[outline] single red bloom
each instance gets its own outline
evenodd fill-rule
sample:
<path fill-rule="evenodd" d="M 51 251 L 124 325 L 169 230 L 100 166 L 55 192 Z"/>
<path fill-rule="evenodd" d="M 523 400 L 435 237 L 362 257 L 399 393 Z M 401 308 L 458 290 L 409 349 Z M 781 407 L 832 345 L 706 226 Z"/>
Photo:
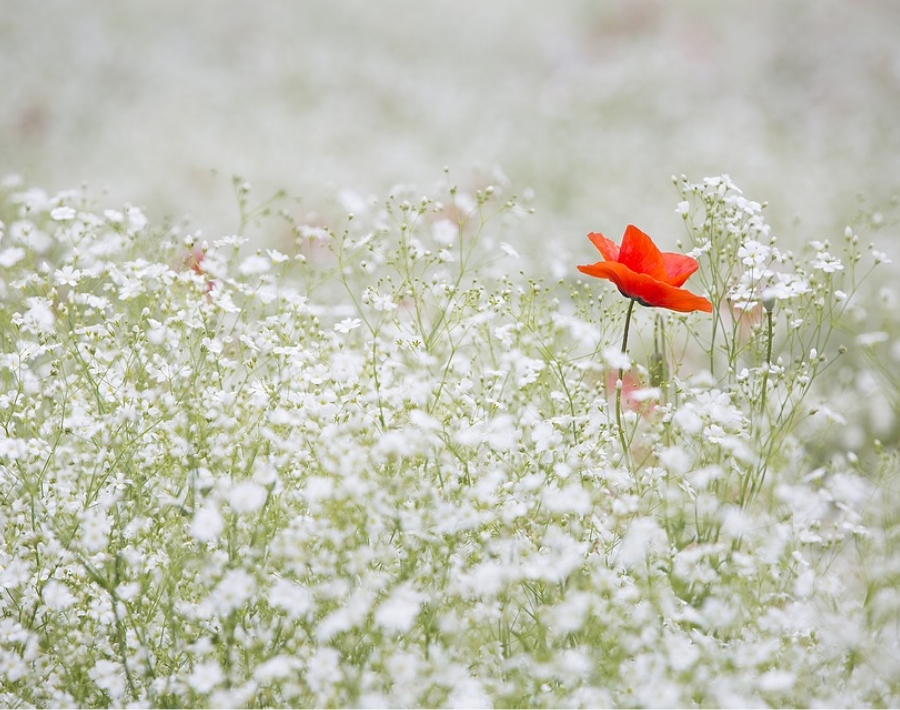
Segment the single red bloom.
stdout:
<path fill-rule="evenodd" d="M 698 261 L 688 256 L 675 253 L 661 252 L 647 234 L 630 224 L 626 229 L 620 247 L 599 233 L 590 233 L 588 237 L 601 253 L 605 260 L 591 265 L 578 265 L 578 270 L 591 276 L 611 280 L 623 295 L 647 306 L 664 308 L 681 312 L 702 311 L 712 313 L 712 304 L 708 299 L 694 294 L 680 287 L 699 267 Z"/>

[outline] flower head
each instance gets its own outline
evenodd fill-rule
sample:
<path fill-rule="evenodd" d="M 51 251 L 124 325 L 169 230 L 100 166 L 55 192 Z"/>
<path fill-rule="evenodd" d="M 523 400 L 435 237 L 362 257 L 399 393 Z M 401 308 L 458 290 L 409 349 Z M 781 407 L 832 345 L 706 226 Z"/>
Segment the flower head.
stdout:
<path fill-rule="evenodd" d="M 681 254 L 661 252 L 647 234 L 630 224 L 626 229 L 620 247 L 599 233 L 590 233 L 588 237 L 601 253 L 605 260 L 591 265 L 581 265 L 577 267 L 582 273 L 612 281 L 623 295 L 646 306 L 659 307 L 681 312 L 703 311 L 712 313 L 712 305 L 709 300 L 679 287 L 700 267 L 695 259 Z"/>

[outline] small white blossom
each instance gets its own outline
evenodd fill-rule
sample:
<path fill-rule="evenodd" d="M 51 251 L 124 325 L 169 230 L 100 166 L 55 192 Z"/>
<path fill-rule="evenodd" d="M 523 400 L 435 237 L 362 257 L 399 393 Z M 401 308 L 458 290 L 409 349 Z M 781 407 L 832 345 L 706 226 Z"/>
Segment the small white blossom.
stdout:
<path fill-rule="evenodd" d="M 608 366 L 614 370 L 629 370 L 631 366 L 631 359 L 627 353 L 622 352 L 621 348 L 617 346 L 609 346 L 603 349 L 602 354 L 603 359 Z"/>
<path fill-rule="evenodd" d="M 216 661 L 207 661 L 196 665 L 189 675 L 187 679 L 190 686 L 194 691 L 200 694 L 207 694 L 224 680 L 224 675 L 220 666 Z"/>
<path fill-rule="evenodd" d="M 825 251 L 819 251 L 810 265 L 815 269 L 820 270 L 826 273 L 834 273 L 843 270 L 843 266 L 840 261 L 827 252 Z"/>
<path fill-rule="evenodd" d="M 247 513 L 254 513 L 260 510 L 265 503 L 268 497 L 268 492 L 265 487 L 251 481 L 241 481 L 232 487 L 228 494 L 228 499 L 230 507 L 236 512 L 240 514 Z"/>
<path fill-rule="evenodd" d="M 422 603 L 424 599 L 422 594 L 417 591 L 409 584 L 402 584 L 392 591 L 391 595 L 379 605 L 375 612 L 375 622 L 383 628 L 391 632 L 404 633 L 410 630 L 418 614 Z"/>
<path fill-rule="evenodd" d="M 52 219 L 59 221 L 66 221 L 74 219 L 76 212 L 74 208 L 67 206 L 61 206 L 53 209 L 50 214 Z"/>
<path fill-rule="evenodd" d="M 882 331 L 875 331 L 858 335 L 856 339 L 858 344 L 862 347 L 867 348 L 871 348 L 878 344 L 886 342 L 889 340 L 889 333 Z"/>
<path fill-rule="evenodd" d="M 240 273 L 244 275 L 250 275 L 264 273 L 269 270 L 271 263 L 268 257 L 258 254 L 247 257 L 242 263 L 239 268 Z"/>
<path fill-rule="evenodd" d="M 216 540 L 222 532 L 224 528 L 224 521 L 217 506 L 213 504 L 206 504 L 197 510 L 191 524 L 191 535 L 196 539 L 202 542 L 212 542 Z"/>
<path fill-rule="evenodd" d="M 26 253 L 24 249 L 19 247 L 8 247 L 0 252 L 0 267 L 10 268 L 14 266 L 18 263 L 25 257 Z"/>
<path fill-rule="evenodd" d="M 63 611 L 71 607 L 75 603 L 76 598 L 64 584 L 56 580 L 51 579 L 44 587 L 42 595 L 45 604 L 51 609 L 55 611 Z"/>
<path fill-rule="evenodd" d="M 520 258 L 519 254 L 512 246 L 505 242 L 501 242 L 500 245 L 501 250 L 508 255 L 515 258 Z"/>
<path fill-rule="evenodd" d="M 358 318 L 346 318 L 334 325 L 334 330 L 340 333 L 346 334 L 359 327 L 362 325 L 362 320 Z"/>

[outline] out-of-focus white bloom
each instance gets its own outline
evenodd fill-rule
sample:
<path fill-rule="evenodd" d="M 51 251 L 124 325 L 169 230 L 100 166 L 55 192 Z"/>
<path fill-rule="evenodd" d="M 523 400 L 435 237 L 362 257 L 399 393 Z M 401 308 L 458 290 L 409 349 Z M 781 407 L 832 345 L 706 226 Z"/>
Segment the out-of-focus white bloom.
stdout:
<path fill-rule="evenodd" d="M 212 503 L 207 503 L 198 509 L 194 516 L 190 529 L 192 536 L 196 539 L 203 542 L 212 542 L 216 540 L 222 532 L 224 528 L 224 521 L 219 511 L 218 506 Z"/>
<path fill-rule="evenodd" d="M 825 251 L 819 251 L 810 265 L 815 269 L 820 270 L 826 273 L 834 273 L 843 270 L 843 266 L 840 260 Z"/>
<path fill-rule="evenodd" d="M 256 512 L 262 508 L 268 497 L 268 492 L 265 487 L 252 481 L 241 481 L 233 486 L 228 494 L 228 501 L 231 509 L 240 514 Z"/>
<path fill-rule="evenodd" d="M 562 434 L 556 430 L 550 421 L 541 421 L 536 424 L 532 431 L 531 437 L 536 446 L 536 452 L 540 453 L 544 451 L 551 450 L 562 442 Z"/>
<path fill-rule="evenodd" d="M 24 315 L 24 319 L 27 325 L 35 331 L 48 334 L 54 332 L 56 323 L 56 318 L 52 309 L 43 299 L 32 298 L 27 300 L 30 306 Z"/>
<path fill-rule="evenodd" d="M 187 679 L 190 686 L 195 692 L 202 694 L 206 694 L 223 681 L 224 675 L 218 662 L 210 660 L 196 665 L 189 675 Z"/>
<path fill-rule="evenodd" d="M 10 268 L 17 264 L 24 258 L 26 253 L 25 250 L 19 247 L 8 247 L 0 252 L 0 267 Z"/>
<path fill-rule="evenodd" d="M 212 591 L 210 598 L 217 612 L 228 614 L 244 605 L 256 590 L 256 583 L 253 577 L 243 569 L 232 569 L 227 572 Z"/>
<path fill-rule="evenodd" d="M 407 582 L 396 587 L 387 599 L 378 606 L 374 616 L 376 624 L 388 631 L 398 633 L 404 633 L 410 630 L 418 614 L 424 599 L 423 595 Z"/>
<path fill-rule="evenodd" d="M 267 249 L 266 252 L 272 264 L 278 264 L 286 262 L 290 260 L 289 256 L 275 249 Z"/>
<path fill-rule="evenodd" d="M 267 597 L 269 602 L 285 612 L 292 618 L 303 618 L 313 607 L 313 598 L 308 588 L 291 582 L 285 579 L 278 579 L 272 586 Z"/>
<path fill-rule="evenodd" d="M 613 370 L 629 370 L 631 366 L 631 359 L 627 353 L 622 352 L 621 348 L 617 346 L 608 346 L 602 350 L 602 357 L 605 363 Z"/>
<path fill-rule="evenodd" d="M 117 663 L 103 659 L 99 659 L 90 670 L 89 675 L 94 682 L 101 688 L 108 693 L 111 699 L 116 700 L 122 698 L 126 689 L 126 677 L 123 668 Z"/>
<path fill-rule="evenodd" d="M 761 690 L 770 693 L 786 693 L 792 689 L 796 681 L 796 677 L 794 673 L 784 670 L 772 669 L 762 674 L 759 678 L 757 682 Z"/>
<path fill-rule="evenodd" d="M 501 250 L 508 255 L 515 258 L 520 258 L 519 254 L 512 246 L 505 242 L 501 242 L 500 245 Z"/>
<path fill-rule="evenodd" d="M 57 221 L 66 221 L 74 219 L 76 215 L 76 212 L 74 208 L 67 206 L 61 206 L 53 209 L 50 214 L 51 218 Z"/>
<path fill-rule="evenodd" d="M 443 219 L 435 222 L 432 226 L 432 237 L 437 244 L 443 246 L 449 246 L 455 242 L 459 235 L 459 225 L 448 219 Z"/>
<path fill-rule="evenodd" d="M 889 341 L 889 333 L 882 331 L 873 331 L 875 332 L 864 333 L 857 336 L 856 341 L 861 347 L 868 348 L 874 347 L 875 345 Z"/>
<path fill-rule="evenodd" d="M 87 550 L 94 552 L 101 550 L 107 545 L 108 537 L 112 524 L 105 510 L 98 506 L 94 506 L 84 516 L 81 527 L 81 539 Z"/>
<path fill-rule="evenodd" d="M 396 304 L 390 294 L 383 294 L 370 290 L 368 292 L 369 300 L 372 306 L 376 311 L 387 312 L 396 309 Z"/>
<path fill-rule="evenodd" d="M 292 656 L 278 655 L 266 661 L 257 667 L 254 671 L 253 676 L 256 681 L 262 684 L 270 684 L 275 681 L 286 678 L 294 673 L 301 665 L 300 660 Z"/>
<path fill-rule="evenodd" d="M 75 603 L 76 599 L 67 586 L 52 578 L 44 587 L 42 594 L 44 603 L 51 609 L 55 611 L 63 611 L 69 608 Z"/>
<path fill-rule="evenodd" d="M 133 206 L 126 207 L 126 214 L 128 222 L 128 228 L 129 232 L 134 233 L 139 231 L 145 228 L 148 222 L 146 217 L 140 208 Z"/>
<path fill-rule="evenodd" d="M 269 270 L 271 263 L 269 258 L 260 254 L 256 254 L 248 257 L 242 262 L 239 268 L 240 273 L 244 275 L 248 275 L 264 273 Z"/>
<path fill-rule="evenodd" d="M 362 320 L 358 318 L 346 318 L 334 325 L 334 330 L 341 333 L 346 334 L 359 327 L 362 325 Z"/>
<path fill-rule="evenodd" d="M 642 517 L 635 520 L 631 523 L 616 553 L 616 561 L 628 568 L 640 569 L 645 568 L 648 555 L 652 555 L 665 549 L 666 543 L 665 533 L 652 518 Z"/>

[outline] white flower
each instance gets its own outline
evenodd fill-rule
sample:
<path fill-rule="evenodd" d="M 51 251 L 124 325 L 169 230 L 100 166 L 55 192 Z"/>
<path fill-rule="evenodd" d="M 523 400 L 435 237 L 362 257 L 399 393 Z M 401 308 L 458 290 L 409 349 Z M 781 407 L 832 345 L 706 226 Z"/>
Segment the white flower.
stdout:
<path fill-rule="evenodd" d="M 389 631 L 403 633 L 410 630 L 419 612 L 423 599 L 423 595 L 412 587 L 408 582 L 397 587 L 391 594 L 377 609 L 374 616 L 376 624 Z"/>
<path fill-rule="evenodd" d="M 397 307 L 392 298 L 389 294 L 382 294 L 375 292 L 370 292 L 369 297 L 373 308 L 378 311 L 388 312 L 393 310 Z"/>
<path fill-rule="evenodd" d="M 275 249 L 267 249 L 266 252 L 269 258 L 273 264 L 278 264 L 283 263 L 290 260 L 289 256 Z"/>
<path fill-rule="evenodd" d="M 436 243 L 442 246 L 448 246 L 454 242 L 457 238 L 459 233 L 459 226 L 450 220 L 446 219 L 442 219 L 434 223 L 432 227 L 432 237 Z"/>
<path fill-rule="evenodd" d="M 620 347 L 616 346 L 607 346 L 602 352 L 603 359 L 610 368 L 616 370 L 628 370 L 631 366 L 631 360 L 627 353 L 623 353 Z"/>
<path fill-rule="evenodd" d="M 881 343 L 887 342 L 889 338 L 889 333 L 882 331 L 876 331 L 858 335 L 856 339 L 858 344 L 862 347 L 869 348 Z"/>
<path fill-rule="evenodd" d="M 556 431 L 552 423 L 548 421 L 542 421 L 537 423 L 532 431 L 531 437 L 536 446 L 536 450 L 538 453 L 552 449 L 559 445 L 562 441 L 562 436 L 560 432 Z"/>
<path fill-rule="evenodd" d="M 57 221 L 67 221 L 73 219 L 77 213 L 74 208 L 67 206 L 61 206 L 53 209 L 50 214 L 51 218 Z"/>
<path fill-rule="evenodd" d="M 313 600 L 311 592 L 307 588 L 291 582 L 285 579 L 278 579 L 273 585 L 268 594 L 268 602 L 284 611 L 292 618 L 300 618 L 306 616 L 313 606 Z"/>
<path fill-rule="evenodd" d="M 51 579 L 45 586 L 42 594 L 44 602 L 49 608 L 55 611 L 63 611 L 69 608 L 75 603 L 76 599 L 67 586 L 56 580 Z"/>
<path fill-rule="evenodd" d="M 94 682 L 109 694 L 112 699 L 116 699 L 120 698 L 124 695 L 126 687 L 126 677 L 124 671 L 120 665 L 108 660 L 102 659 L 97 661 L 92 669 L 90 670 L 89 675 Z"/>
<path fill-rule="evenodd" d="M 264 662 L 254 670 L 253 676 L 256 681 L 263 684 L 269 684 L 280 679 L 290 676 L 301 664 L 298 658 L 290 656 L 282 655 L 278 655 Z"/>
<path fill-rule="evenodd" d="M 130 206 L 126 209 L 126 213 L 128 221 L 128 230 L 133 233 L 141 230 L 147 225 L 148 220 L 139 207 Z"/>
<path fill-rule="evenodd" d="M 188 677 L 188 682 L 193 690 L 201 694 L 207 694 L 217 685 L 222 682 L 224 677 L 221 669 L 218 663 L 214 661 L 207 661 L 196 666 Z"/>
<path fill-rule="evenodd" d="M 519 254 L 512 246 L 505 242 L 501 242 L 500 245 L 501 250 L 505 252 L 508 255 L 515 258 L 519 258 Z"/>
<path fill-rule="evenodd" d="M 264 273 L 269 270 L 271 263 L 267 257 L 258 254 L 247 257 L 240 265 L 239 270 L 241 274 L 246 275 Z"/>
<path fill-rule="evenodd" d="M 13 266 L 23 259 L 26 253 L 24 249 L 19 247 L 10 247 L 0 252 L 0 267 L 4 267 L 8 268 Z"/>
<path fill-rule="evenodd" d="M 746 240 L 738 250 L 738 256 L 744 265 L 752 267 L 759 267 L 771 260 L 772 254 L 770 247 L 755 240 Z"/>
<path fill-rule="evenodd" d="M 233 486 L 228 495 L 229 504 L 234 511 L 238 513 L 252 513 L 258 511 L 265 503 L 268 497 L 268 492 L 265 487 L 251 481 L 242 481 Z"/>
<path fill-rule="evenodd" d="M 362 325 L 361 319 L 357 318 L 346 318 L 334 325 L 334 330 L 341 333 L 346 334 Z"/>
<path fill-rule="evenodd" d="M 57 269 L 54 275 L 54 279 L 57 284 L 63 286 L 76 286 L 82 274 L 80 270 L 74 268 L 68 264 L 59 269 Z"/>
<path fill-rule="evenodd" d="M 690 202 L 685 200 L 678 203 L 675 212 L 685 217 L 689 214 L 690 210 Z"/>
<path fill-rule="evenodd" d="M 228 614 L 242 606 L 252 596 L 256 589 L 256 582 L 250 574 L 241 569 L 232 569 L 225 574 L 213 591 L 210 596 L 215 608 L 223 613 Z"/>
<path fill-rule="evenodd" d="M 844 268 L 840 261 L 825 251 L 819 251 L 811 264 L 813 268 L 823 271 L 826 273 L 833 273 L 842 270 Z"/>
<path fill-rule="evenodd" d="M 224 521 L 216 505 L 209 503 L 198 509 L 195 514 L 190 528 L 191 534 L 194 538 L 202 542 L 212 542 L 218 538 L 224 528 Z"/>

